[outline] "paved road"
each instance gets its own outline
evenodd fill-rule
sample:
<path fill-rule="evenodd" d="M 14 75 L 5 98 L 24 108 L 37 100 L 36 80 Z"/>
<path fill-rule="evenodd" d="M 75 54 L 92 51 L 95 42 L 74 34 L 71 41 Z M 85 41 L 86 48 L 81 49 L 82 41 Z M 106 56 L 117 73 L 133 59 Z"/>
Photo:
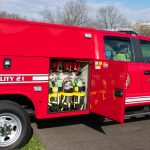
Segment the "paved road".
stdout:
<path fill-rule="evenodd" d="M 34 132 L 40 139 L 45 146 L 45 150 L 150 150 L 150 118 L 134 119 L 128 121 L 124 124 L 115 124 L 114 122 L 110 122 L 102 123 L 98 120 L 96 119 L 92 119 L 86 116 L 84 116 L 85 117 L 61 118 L 57 119 L 45 120 L 39 123 L 38 128 L 37 127 L 35 123 L 33 123 L 33 128 Z"/>

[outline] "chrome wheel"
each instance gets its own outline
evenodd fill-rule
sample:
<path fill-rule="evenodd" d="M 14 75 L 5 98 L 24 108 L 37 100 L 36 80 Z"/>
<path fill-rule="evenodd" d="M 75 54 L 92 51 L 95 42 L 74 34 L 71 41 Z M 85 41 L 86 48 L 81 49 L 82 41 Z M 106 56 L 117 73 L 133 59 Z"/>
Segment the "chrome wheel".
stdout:
<path fill-rule="evenodd" d="M 21 134 L 22 129 L 22 125 L 20 120 L 16 115 L 9 113 L 1 113 L 0 116 L 0 147 L 4 147 L 9 146 L 14 143 L 18 140 Z"/>

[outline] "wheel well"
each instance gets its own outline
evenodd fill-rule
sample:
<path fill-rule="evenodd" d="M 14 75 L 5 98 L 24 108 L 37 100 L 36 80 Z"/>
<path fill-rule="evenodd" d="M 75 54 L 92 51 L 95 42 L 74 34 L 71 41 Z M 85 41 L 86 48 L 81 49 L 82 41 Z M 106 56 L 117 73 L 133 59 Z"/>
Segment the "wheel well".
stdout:
<path fill-rule="evenodd" d="M 15 94 L 11 94 L 7 95 L 8 94 L 4 95 L 0 95 L 0 100 L 7 100 L 12 101 L 18 104 L 28 112 L 26 113 L 33 115 L 35 113 L 35 109 L 33 104 L 31 100 L 27 97 L 22 95 Z"/>

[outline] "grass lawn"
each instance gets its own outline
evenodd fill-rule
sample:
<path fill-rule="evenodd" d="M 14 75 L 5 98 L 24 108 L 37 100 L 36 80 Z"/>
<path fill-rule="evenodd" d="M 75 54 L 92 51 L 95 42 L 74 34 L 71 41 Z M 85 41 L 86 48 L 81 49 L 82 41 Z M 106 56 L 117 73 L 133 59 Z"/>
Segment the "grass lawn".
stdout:
<path fill-rule="evenodd" d="M 30 143 L 28 143 L 22 148 L 19 150 L 45 150 L 45 148 L 44 147 L 36 137 L 32 137 L 30 141 L 28 142 Z"/>

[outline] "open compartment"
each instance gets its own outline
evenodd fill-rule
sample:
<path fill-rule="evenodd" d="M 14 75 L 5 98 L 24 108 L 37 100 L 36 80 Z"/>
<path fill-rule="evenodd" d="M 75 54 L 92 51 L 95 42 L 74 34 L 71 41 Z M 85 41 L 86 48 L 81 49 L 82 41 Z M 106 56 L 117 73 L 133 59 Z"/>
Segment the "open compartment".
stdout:
<path fill-rule="evenodd" d="M 62 59 L 64 60 L 56 59 L 51 59 L 50 62 L 50 67 L 49 84 L 49 88 L 48 105 L 48 109 L 49 113 L 57 112 L 61 112 L 82 110 L 86 110 L 88 105 L 87 95 L 88 91 L 88 82 L 89 70 L 89 66 L 88 62 L 74 60 Z"/>

